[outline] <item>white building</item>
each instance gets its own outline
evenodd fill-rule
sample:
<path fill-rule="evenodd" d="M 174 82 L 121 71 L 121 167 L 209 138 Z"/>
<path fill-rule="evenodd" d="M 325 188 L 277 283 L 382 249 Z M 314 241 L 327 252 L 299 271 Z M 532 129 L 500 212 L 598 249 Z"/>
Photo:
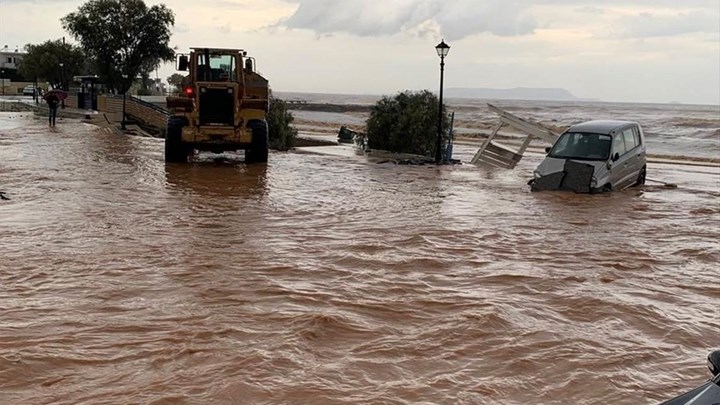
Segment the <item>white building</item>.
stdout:
<path fill-rule="evenodd" d="M 0 69 L 17 69 L 18 64 L 27 53 L 17 47 L 12 51 L 6 44 L 0 51 Z"/>

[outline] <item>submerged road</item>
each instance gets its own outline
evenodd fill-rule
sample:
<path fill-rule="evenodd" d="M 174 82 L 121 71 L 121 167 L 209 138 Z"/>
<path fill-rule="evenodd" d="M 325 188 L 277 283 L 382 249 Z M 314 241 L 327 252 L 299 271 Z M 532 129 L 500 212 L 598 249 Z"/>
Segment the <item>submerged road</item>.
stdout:
<path fill-rule="evenodd" d="M 527 157 L 514 172 L 473 166 L 414 167 L 367 163 L 362 156 L 343 157 L 271 152 L 269 165 L 245 166 L 241 157 L 227 156 L 219 162 L 207 156 L 190 165 L 165 165 L 162 140 L 106 134 L 89 125 L 68 120 L 49 130 L 44 121 L 2 113 L 0 117 L 0 189 L 9 199 L 0 202 L 0 404 L 599 404 L 654 404 L 697 385 L 708 377 L 704 356 L 720 345 L 718 324 L 720 303 L 720 174 L 717 168 L 651 164 L 648 177 L 679 184 L 677 189 L 654 187 L 594 196 L 563 193 L 530 193 L 525 184 L 540 157 Z M 457 146 L 459 158 L 468 161 L 473 151 Z"/>

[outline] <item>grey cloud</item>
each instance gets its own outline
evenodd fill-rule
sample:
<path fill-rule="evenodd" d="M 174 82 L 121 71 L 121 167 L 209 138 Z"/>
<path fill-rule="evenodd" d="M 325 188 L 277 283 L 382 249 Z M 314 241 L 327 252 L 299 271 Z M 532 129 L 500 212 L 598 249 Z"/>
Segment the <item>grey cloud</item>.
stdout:
<path fill-rule="evenodd" d="M 598 0 L 381 0 L 285 0 L 298 4 L 297 12 L 277 25 L 293 29 L 305 29 L 313 31 L 320 35 L 330 35 L 336 33 L 347 33 L 359 36 L 375 36 L 390 35 L 407 30 L 423 33 L 435 32 L 449 40 L 455 40 L 479 33 L 488 33 L 499 36 L 515 36 L 532 34 L 539 24 L 532 12 L 533 6 L 542 5 L 571 8 L 580 13 L 600 14 L 604 11 L 597 7 Z M 674 0 L 634 0 L 632 5 L 654 7 L 674 7 L 688 12 L 678 12 L 678 16 L 657 16 L 639 15 L 618 20 L 614 31 L 623 38 L 678 35 L 691 32 L 707 31 L 714 32 L 718 30 L 720 10 L 718 0 L 684 0 L 681 4 Z M 628 0 L 605 0 L 603 7 L 628 5 Z"/>
<path fill-rule="evenodd" d="M 522 2 L 499 0 L 488 0 L 484 1 L 470 0 L 387 0 L 382 2 L 359 0 L 298 0 L 299 5 L 297 11 L 279 25 L 291 28 L 312 30 L 320 34 L 328 34 L 343 32 L 361 36 L 391 35 L 404 30 L 415 29 L 426 32 L 428 24 L 435 24 L 443 36 L 449 40 L 459 39 L 476 33 L 487 32 L 501 36 L 512 36 L 532 33 L 536 26 L 534 19 L 523 11 Z"/>
<path fill-rule="evenodd" d="M 701 32 L 708 33 L 716 33 L 720 32 L 720 15 L 706 12 L 695 11 L 688 13 L 679 13 L 675 15 L 655 15 L 651 13 L 642 13 L 632 16 L 626 16 L 621 21 L 622 29 L 617 32 L 619 36 L 625 38 L 638 38 L 672 36 Z"/>
<path fill-rule="evenodd" d="M 581 13 L 584 13 L 594 15 L 598 15 L 603 14 L 607 11 L 604 9 L 593 6 L 586 6 L 584 7 L 578 8 L 574 11 Z"/>
<path fill-rule="evenodd" d="M 578 7 L 586 5 L 592 7 L 597 7 L 601 3 L 603 7 L 614 6 L 652 6 L 692 8 L 697 8 L 718 9 L 718 4 L 717 0 L 683 0 L 681 1 L 675 0 L 604 0 L 601 2 L 597 0 L 537 0 L 532 2 L 534 4 L 553 4 L 561 6 Z"/>

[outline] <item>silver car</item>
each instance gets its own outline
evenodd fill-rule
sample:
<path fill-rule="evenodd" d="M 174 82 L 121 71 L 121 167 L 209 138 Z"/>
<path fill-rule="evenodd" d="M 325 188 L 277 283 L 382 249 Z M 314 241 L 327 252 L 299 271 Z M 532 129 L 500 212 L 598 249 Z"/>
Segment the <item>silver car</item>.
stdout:
<path fill-rule="evenodd" d="M 35 94 L 35 87 L 32 85 L 28 85 L 24 87 L 22 93 L 24 95 L 31 95 L 31 96 Z"/>
<path fill-rule="evenodd" d="M 631 186 L 644 184 L 646 175 L 646 153 L 643 129 L 638 123 L 626 121 L 603 120 L 585 122 L 570 127 L 562 134 L 551 148 L 546 149 L 548 155 L 534 172 L 534 177 L 530 182 L 532 191 L 553 190 L 570 190 L 578 192 L 600 192 L 623 189 Z"/>

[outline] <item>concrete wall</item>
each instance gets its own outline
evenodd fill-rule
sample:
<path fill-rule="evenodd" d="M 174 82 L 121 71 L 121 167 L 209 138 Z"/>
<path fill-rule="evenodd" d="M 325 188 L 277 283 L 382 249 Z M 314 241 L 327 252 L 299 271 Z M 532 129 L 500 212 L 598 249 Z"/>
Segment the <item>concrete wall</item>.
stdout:
<path fill-rule="evenodd" d="M 0 81 L 0 94 L 11 95 L 21 95 L 24 88 L 28 85 L 34 85 L 34 82 L 29 82 L 11 81 L 5 77 L 5 81 Z M 47 86 L 45 86 L 38 86 L 43 88 Z M 6 84 L 3 87 L 2 83 Z"/>
<path fill-rule="evenodd" d="M 77 96 L 75 95 L 69 94 L 65 101 L 65 106 L 71 108 L 77 108 L 78 100 Z"/>

